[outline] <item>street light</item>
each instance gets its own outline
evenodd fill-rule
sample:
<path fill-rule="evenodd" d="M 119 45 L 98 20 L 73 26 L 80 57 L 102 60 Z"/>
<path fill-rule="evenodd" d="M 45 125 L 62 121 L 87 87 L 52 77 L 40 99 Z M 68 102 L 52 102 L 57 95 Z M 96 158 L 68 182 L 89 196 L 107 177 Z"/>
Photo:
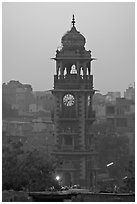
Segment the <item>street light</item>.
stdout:
<path fill-rule="evenodd" d="M 110 163 L 106 165 L 108 167 L 114 164 L 113 162 Z"/>
<path fill-rule="evenodd" d="M 58 174 L 56 177 L 56 178 L 58 185 L 61 186 L 61 178 Z"/>
<path fill-rule="evenodd" d="M 60 180 L 60 176 L 56 176 L 56 180 L 59 181 Z"/>

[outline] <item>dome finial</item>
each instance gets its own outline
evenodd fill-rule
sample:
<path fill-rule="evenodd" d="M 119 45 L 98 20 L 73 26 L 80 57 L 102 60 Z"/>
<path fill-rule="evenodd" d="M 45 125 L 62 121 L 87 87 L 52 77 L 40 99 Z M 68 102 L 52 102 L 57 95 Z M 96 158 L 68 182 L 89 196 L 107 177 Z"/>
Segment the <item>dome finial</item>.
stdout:
<path fill-rule="evenodd" d="M 75 26 L 75 22 L 74 13 L 73 15 L 72 22 L 73 28 Z"/>

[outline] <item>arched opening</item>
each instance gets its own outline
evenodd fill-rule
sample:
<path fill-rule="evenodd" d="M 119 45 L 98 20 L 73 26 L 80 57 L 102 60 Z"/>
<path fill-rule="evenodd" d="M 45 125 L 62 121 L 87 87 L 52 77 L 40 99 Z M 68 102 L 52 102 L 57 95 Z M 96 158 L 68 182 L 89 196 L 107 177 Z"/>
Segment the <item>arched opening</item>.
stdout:
<path fill-rule="evenodd" d="M 77 74 L 76 64 L 75 66 L 74 63 L 71 67 L 70 75 L 71 74 Z"/>

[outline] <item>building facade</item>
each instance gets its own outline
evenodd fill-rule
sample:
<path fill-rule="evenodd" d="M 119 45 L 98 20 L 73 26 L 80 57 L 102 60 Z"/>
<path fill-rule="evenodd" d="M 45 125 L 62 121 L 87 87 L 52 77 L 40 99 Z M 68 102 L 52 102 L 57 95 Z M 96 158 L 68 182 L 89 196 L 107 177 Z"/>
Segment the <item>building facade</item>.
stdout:
<path fill-rule="evenodd" d="M 108 92 L 106 96 L 106 102 L 115 102 L 117 98 L 120 98 L 121 97 L 121 93 L 119 92 Z"/>
<path fill-rule="evenodd" d="M 2 86 L 2 93 L 3 101 L 7 104 L 9 104 L 12 110 L 17 110 L 19 115 L 23 115 L 28 112 L 29 112 L 29 104 L 33 103 L 34 99 L 31 85 L 27 84 L 23 84 L 18 81 L 12 80 L 6 84 L 4 83 Z"/>
<path fill-rule="evenodd" d="M 116 129 L 118 131 L 122 133 L 126 136 L 128 137 L 129 141 L 129 148 L 130 156 L 134 156 L 135 154 L 135 105 L 134 100 L 130 100 L 125 98 L 117 98 L 115 104 L 106 104 L 106 120 L 110 122 Z"/>
<path fill-rule="evenodd" d="M 135 83 L 134 86 L 130 85 L 126 90 L 124 93 L 124 97 L 127 99 L 132 100 L 135 102 Z"/>
<path fill-rule="evenodd" d="M 60 176 L 62 181 L 62 185 L 67 185 L 78 184 L 84 187 L 87 187 L 95 185 L 96 175 L 96 164 L 95 160 L 96 154 L 92 140 L 92 135 L 90 129 L 92 124 L 95 119 L 95 113 L 92 109 L 92 98 L 95 91 L 93 88 L 93 76 L 91 72 L 91 62 L 95 59 L 91 57 L 91 51 L 85 50 L 85 37 L 78 32 L 75 26 L 75 20 L 73 14 L 72 26 L 71 30 L 66 33 L 62 38 L 62 48 L 56 51 L 56 57 L 52 59 L 56 60 L 56 73 L 54 76 L 54 90 L 52 90 L 54 97 L 54 101 L 55 105 L 54 112 L 55 136 L 55 149 L 53 155 L 60 161 L 60 165 L 57 172 Z"/>
<path fill-rule="evenodd" d="M 38 118 L 36 119 L 31 119 L 30 121 L 10 120 L 3 120 L 2 123 L 2 141 L 3 145 L 5 144 L 16 143 L 21 142 L 23 145 L 23 150 L 26 151 L 32 151 L 35 149 L 36 149 L 41 152 L 45 155 L 46 153 L 46 156 L 50 154 L 53 148 L 54 140 L 54 126 L 52 121 L 47 118 Z"/>

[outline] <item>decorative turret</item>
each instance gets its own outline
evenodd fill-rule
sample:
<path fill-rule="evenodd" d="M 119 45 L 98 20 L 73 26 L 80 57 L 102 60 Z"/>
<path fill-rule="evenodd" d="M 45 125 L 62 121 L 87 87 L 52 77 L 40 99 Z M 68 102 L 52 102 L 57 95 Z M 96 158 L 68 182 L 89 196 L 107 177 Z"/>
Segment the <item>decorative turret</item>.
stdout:
<path fill-rule="evenodd" d="M 65 74 L 67 76 L 74 73 L 74 70 L 76 75 L 77 73 L 77 78 L 82 77 L 85 79 L 85 78 L 89 78 L 93 81 L 91 74 L 92 76 L 91 64 L 90 66 L 91 62 L 92 61 L 96 59 L 91 57 L 91 51 L 85 49 L 85 45 L 86 41 L 84 36 L 78 31 L 77 30 L 75 26 L 75 19 L 73 14 L 72 25 L 72 27 L 70 31 L 69 31 L 62 37 L 61 42 L 62 42 L 62 46 L 61 48 L 56 50 L 56 57 L 52 58 L 50 58 L 56 60 L 56 74 L 55 78 L 58 79 L 60 79 L 65 78 Z M 92 87 L 92 82 L 91 85 Z"/>
<path fill-rule="evenodd" d="M 78 31 L 77 30 L 75 26 L 75 22 L 74 15 L 73 16 L 72 23 L 72 27 L 70 31 L 69 31 L 63 36 L 61 40 L 63 48 L 63 50 L 85 50 L 84 45 L 85 47 L 85 41 L 86 43 L 85 37 Z"/>

